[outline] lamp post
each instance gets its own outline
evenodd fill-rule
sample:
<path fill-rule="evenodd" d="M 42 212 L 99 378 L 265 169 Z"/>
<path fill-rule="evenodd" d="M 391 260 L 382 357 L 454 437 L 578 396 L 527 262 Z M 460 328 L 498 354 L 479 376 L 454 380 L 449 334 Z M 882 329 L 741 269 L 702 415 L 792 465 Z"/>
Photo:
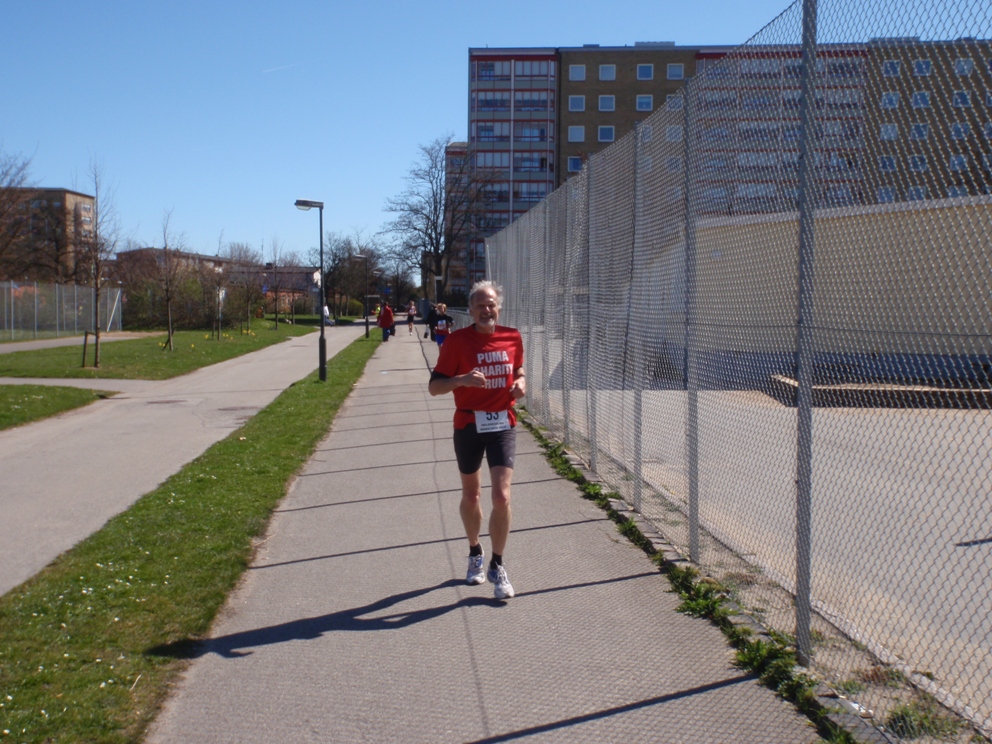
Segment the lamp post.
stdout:
<path fill-rule="evenodd" d="M 365 283 L 364 302 L 365 324 L 365 338 L 368 339 L 370 335 L 369 330 L 369 305 L 368 301 L 369 297 L 368 293 L 369 279 L 369 255 L 359 253 L 354 256 L 354 258 L 363 260 L 365 265 Z"/>
<path fill-rule="evenodd" d="M 294 204 L 300 210 L 307 211 L 315 207 L 319 210 L 320 247 L 319 252 L 320 267 L 319 269 L 321 296 L 321 306 L 319 310 L 320 318 L 320 333 L 318 346 L 319 350 L 319 380 L 324 383 L 327 377 L 326 356 L 325 322 L 323 308 L 326 299 L 324 295 L 323 280 L 324 257 L 323 252 L 323 231 L 322 222 L 323 202 L 298 199 Z"/>

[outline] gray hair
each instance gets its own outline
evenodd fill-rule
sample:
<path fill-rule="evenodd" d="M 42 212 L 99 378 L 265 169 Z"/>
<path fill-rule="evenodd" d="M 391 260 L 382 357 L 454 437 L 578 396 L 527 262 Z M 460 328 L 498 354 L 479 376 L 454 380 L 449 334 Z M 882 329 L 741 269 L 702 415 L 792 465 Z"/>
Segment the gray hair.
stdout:
<path fill-rule="evenodd" d="M 469 293 L 468 298 L 469 305 L 471 306 L 474 296 L 478 293 L 485 290 L 490 290 L 495 294 L 496 300 L 497 308 L 501 309 L 503 301 L 503 288 L 490 280 L 480 280 L 473 284 Z"/>

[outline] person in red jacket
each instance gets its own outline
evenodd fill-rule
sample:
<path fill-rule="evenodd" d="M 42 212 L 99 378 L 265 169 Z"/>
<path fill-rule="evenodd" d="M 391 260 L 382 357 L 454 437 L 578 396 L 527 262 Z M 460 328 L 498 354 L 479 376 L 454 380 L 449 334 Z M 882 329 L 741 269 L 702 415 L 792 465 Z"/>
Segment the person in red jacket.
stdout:
<path fill-rule="evenodd" d="M 383 304 L 378 314 L 378 319 L 377 324 L 382 330 L 384 342 L 388 341 L 391 333 L 394 320 L 393 312 L 392 311 L 388 304 Z"/>
<path fill-rule="evenodd" d="M 526 394 L 522 338 L 517 330 L 497 324 L 502 303 L 502 289 L 490 281 L 481 281 L 473 286 L 469 296 L 469 311 L 474 324 L 449 334 L 440 350 L 439 359 L 431 375 L 429 390 L 432 396 L 453 393 L 456 406 L 454 417 L 454 447 L 462 484 L 460 514 L 469 544 L 467 584 L 480 584 L 487 580 L 494 584 L 494 594 L 497 599 L 513 598 L 514 592 L 502 560 L 511 525 L 510 495 L 516 444 L 514 403 Z M 492 483 L 492 507 L 488 524 L 493 554 L 486 572 L 480 537 L 483 515 L 481 500 L 481 467 L 483 456 L 487 459 Z"/>

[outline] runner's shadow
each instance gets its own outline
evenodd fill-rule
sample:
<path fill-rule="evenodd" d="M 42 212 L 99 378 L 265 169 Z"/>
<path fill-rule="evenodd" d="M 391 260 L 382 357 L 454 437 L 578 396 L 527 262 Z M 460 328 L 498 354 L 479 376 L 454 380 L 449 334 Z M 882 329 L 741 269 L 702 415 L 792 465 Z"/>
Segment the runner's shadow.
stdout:
<path fill-rule="evenodd" d="M 362 616 L 386 610 L 405 601 L 429 594 L 434 591 L 464 585 L 464 581 L 452 579 L 435 586 L 403 592 L 360 607 L 310 618 L 303 618 L 280 624 L 202 640 L 185 639 L 149 648 L 146 653 L 153 656 L 192 659 L 212 653 L 228 658 L 236 658 L 252 654 L 250 649 L 295 640 L 313 640 L 328 632 L 347 631 L 382 631 L 399 629 L 438 617 L 460 608 L 483 605 L 501 608 L 505 602 L 491 598 L 475 596 L 463 598 L 455 602 L 416 610 L 368 618 Z"/>

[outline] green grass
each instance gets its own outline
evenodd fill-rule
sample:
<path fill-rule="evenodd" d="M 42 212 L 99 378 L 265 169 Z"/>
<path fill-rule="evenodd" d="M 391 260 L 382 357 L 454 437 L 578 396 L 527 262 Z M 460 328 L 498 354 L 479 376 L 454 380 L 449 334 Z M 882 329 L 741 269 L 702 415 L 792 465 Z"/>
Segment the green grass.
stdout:
<path fill-rule="evenodd" d="M 99 399 L 108 397 L 113 394 L 103 392 L 69 387 L 30 385 L 0 385 L 0 430 L 21 425 L 52 416 L 65 411 L 87 405 Z"/>
<path fill-rule="evenodd" d="M 290 337 L 312 332 L 313 328 L 280 324 L 277 330 L 272 322 L 256 321 L 250 334 L 235 330 L 226 332 L 220 342 L 203 331 L 178 331 L 173 336 L 174 352 L 163 349 L 166 335 L 101 344 L 101 368 L 82 367 L 82 349 L 76 346 L 24 351 L 0 355 L 0 377 L 81 378 L 166 379 L 187 373 L 193 370 L 261 349 Z M 93 365 L 92 339 L 87 352 L 87 363 Z"/>
<path fill-rule="evenodd" d="M 239 430 L 223 440 L 28 581 L 0 598 L 0 741 L 35 742 L 138 742 L 186 663 L 180 651 L 205 634 L 226 597 L 250 562 L 254 539 L 264 531 L 273 508 L 285 494 L 288 482 L 310 456 L 379 343 L 374 339 L 360 338 L 328 362 L 327 383 L 318 383 L 315 373 L 289 388 Z"/>

